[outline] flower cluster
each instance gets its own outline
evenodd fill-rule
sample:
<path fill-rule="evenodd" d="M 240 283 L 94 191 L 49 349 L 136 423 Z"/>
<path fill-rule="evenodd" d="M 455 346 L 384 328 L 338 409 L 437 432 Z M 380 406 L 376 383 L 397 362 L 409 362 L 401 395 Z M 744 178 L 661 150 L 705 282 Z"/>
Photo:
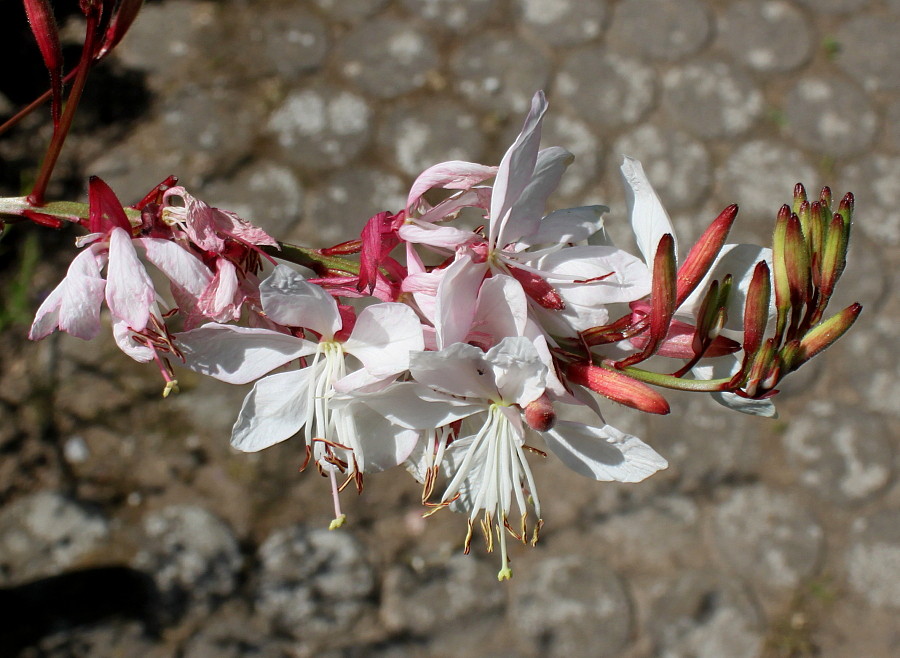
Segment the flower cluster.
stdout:
<path fill-rule="evenodd" d="M 430 167 L 413 182 L 404 209 L 377 214 L 366 222 L 359 239 L 322 250 L 281 244 L 232 213 L 210 207 L 167 180 L 133 208 L 124 208 L 102 180 L 91 180 L 88 216 L 78 219 L 89 231 L 65 278 L 39 308 L 29 336 L 37 340 L 58 328 L 86 340 L 98 334 L 105 300 L 117 343 L 131 358 L 159 363 L 168 392 L 176 387 L 172 362 L 232 384 L 254 383 L 233 425 L 232 444 L 241 451 L 257 451 L 293 437 L 305 443 L 306 459 L 330 479 L 335 505 L 334 528 L 344 523 L 337 493 L 351 483 L 361 490 L 364 475 L 402 465 L 421 483 L 428 514 L 447 506 L 467 516 L 466 552 L 477 521 L 490 549 L 500 545 L 500 580 L 510 577 L 507 537 L 536 542 L 543 520 L 531 455 L 554 455 L 576 473 L 601 481 L 638 482 L 667 466 L 666 460 L 640 439 L 605 423 L 600 407 L 604 398 L 650 413 L 665 414 L 670 408 L 657 387 L 707 392 L 722 404 L 748 413 L 775 415 L 771 400 L 780 379 L 839 338 L 861 311 L 857 304 L 824 321 L 824 311 L 845 263 L 853 200 L 848 194 L 833 213 L 830 190 L 811 203 L 801 185 L 777 217 L 773 249 L 725 242 L 738 208 L 725 208 L 680 262 L 674 230 L 640 163 L 627 157 L 621 167 L 638 255 L 613 245 L 604 227 L 605 206 L 589 206 L 546 212 L 546 205 L 574 156 L 560 147 L 539 148 L 547 100 L 537 93 L 521 131 L 497 167 L 453 160 Z M 169 281 L 168 290 L 157 290 L 144 265 L 149 263 Z M 266 258 L 276 265 L 260 281 Z"/>

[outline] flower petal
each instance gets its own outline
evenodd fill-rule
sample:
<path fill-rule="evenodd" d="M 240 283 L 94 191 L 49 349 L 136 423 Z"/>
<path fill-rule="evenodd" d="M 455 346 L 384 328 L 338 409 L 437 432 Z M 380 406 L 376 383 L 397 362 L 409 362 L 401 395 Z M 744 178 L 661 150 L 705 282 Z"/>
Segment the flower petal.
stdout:
<path fill-rule="evenodd" d="M 130 236 L 123 228 L 113 228 L 110 234 L 109 253 L 109 262 L 107 270 L 106 300 L 112 314 L 126 322 L 134 331 L 141 331 L 146 327 L 150 314 L 150 308 L 156 298 L 154 286 L 144 266 L 138 258 Z"/>
<path fill-rule="evenodd" d="M 399 303 L 382 303 L 367 307 L 360 312 L 350 338 L 343 344 L 344 350 L 359 359 L 370 373 L 377 376 L 389 376 L 403 371 L 408 368 L 410 352 L 424 350 L 424 344 L 421 323 L 417 315 L 409 306 Z"/>
<path fill-rule="evenodd" d="M 175 335 L 176 343 L 185 358 L 185 365 L 192 370 L 232 384 L 245 384 L 292 360 L 315 353 L 316 345 L 312 342 L 266 329 L 210 323 L 196 329 Z"/>
<path fill-rule="evenodd" d="M 408 210 L 414 210 L 422 196 L 427 190 L 437 187 L 466 190 L 483 181 L 494 176 L 497 172 L 497 168 L 464 161 L 449 161 L 431 166 L 416 178 L 410 190 L 406 206 Z"/>
<path fill-rule="evenodd" d="M 572 470 L 582 475 L 601 481 L 638 482 L 669 465 L 667 461 L 637 437 L 623 433 L 607 424 L 600 428 L 568 421 L 558 421 L 554 428 L 542 434 L 549 448 Z"/>
<path fill-rule="evenodd" d="M 659 242 L 663 235 L 670 234 L 675 238 L 675 233 L 668 215 L 646 176 L 640 162 L 625 156 L 621 169 L 626 187 L 626 197 L 632 224 L 638 246 L 647 264 L 652 264 Z M 677 255 L 677 239 L 675 251 Z"/>
<path fill-rule="evenodd" d="M 342 325 L 336 301 L 323 289 L 306 281 L 299 273 L 284 265 L 279 265 L 260 285 L 260 298 L 264 310 L 270 319 L 285 326 L 309 328 L 330 340 Z"/>
<path fill-rule="evenodd" d="M 271 375 L 258 381 L 245 399 L 233 429 L 231 443 L 236 449 L 246 452 L 256 452 L 289 438 L 299 431 L 308 420 L 307 390 L 310 384 L 311 368 Z"/>

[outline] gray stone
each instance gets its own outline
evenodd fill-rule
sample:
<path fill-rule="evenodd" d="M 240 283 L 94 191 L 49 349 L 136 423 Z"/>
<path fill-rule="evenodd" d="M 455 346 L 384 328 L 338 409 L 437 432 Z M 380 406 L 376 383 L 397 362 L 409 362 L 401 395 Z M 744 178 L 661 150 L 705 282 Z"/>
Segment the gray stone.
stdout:
<path fill-rule="evenodd" d="M 708 193 L 712 177 L 710 156 L 703 144 L 683 131 L 669 129 L 647 122 L 618 139 L 613 149 L 615 153 L 630 156 L 642 161 L 644 169 L 667 209 L 676 210 L 691 207 L 703 199 Z M 616 172 L 620 163 L 616 161 Z"/>
<path fill-rule="evenodd" d="M 438 29 L 465 32 L 471 31 L 473 25 L 482 25 L 493 15 L 497 13 L 499 0 L 402 0 L 402 4 L 407 10 L 428 21 L 430 25 Z"/>
<path fill-rule="evenodd" d="M 605 656 L 616 655 L 628 645 L 631 636 L 633 621 L 629 596 L 619 576 L 600 562 L 579 557 L 543 556 L 540 562 L 529 566 L 529 573 L 520 579 L 514 579 L 510 615 L 522 647 L 535 651 L 534 655 L 551 656 L 568 656 L 581 655 L 588 646 L 592 655 Z"/>
<path fill-rule="evenodd" d="M 841 27 L 837 34 L 837 41 L 840 47 L 837 59 L 837 64 L 869 91 L 900 90 L 900 39 L 895 38 L 900 30 L 900 17 L 862 15 L 850 20 Z"/>
<path fill-rule="evenodd" d="M 441 98 L 413 104 L 398 105 L 391 109 L 383 121 L 378 137 L 380 148 L 400 170 L 408 176 L 410 183 L 425 169 L 437 163 L 452 160 L 479 161 L 484 150 L 484 136 L 480 128 L 477 117 L 453 100 Z"/>
<path fill-rule="evenodd" d="M 422 565 L 416 569 L 403 565 L 390 568 L 385 577 L 382 597 L 381 618 L 391 631 L 423 634 L 438 631 L 448 625 L 466 619 L 474 621 L 478 618 L 494 615 L 504 606 L 505 592 L 497 587 L 496 564 L 481 557 L 456 553 L 444 562 Z"/>
<path fill-rule="evenodd" d="M 202 86 L 191 84 L 170 95 L 163 102 L 159 114 L 162 132 L 166 141 L 156 145 L 156 149 L 164 148 L 181 154 L 188 162 L 189 169 L 206 175 L 224 168 L 246 157 L 253 146 L 257 136 L 260 123 L 264 120 L 265 113 L 263 103 L 247 94 L 244 88 L 225 85 Z M 148 189 L 159 181 L 151 180 L 147 182 Z"/>
<path fill-rule="evenodd" d="M 345 165 L 353 159 L 368 143 L 371 129 L 370 122 L 371 110 L 365 99 L 354 93 L 326 84 L 318 84 L 290 94 L 272 114 L 269 118 L 266 129 L 275 138 L 278 152 L 285 161 L 314 171 L 330 169 Z"/>
<path fill-rule="evenodd" d="M 895 510 L 885 510 L 854 520 L 851 531 L 851 541 L 846 557 L 846 567 L 850 587 L 872 605 L 900 608 L 900 513 Z"/>
<path fill-rule="evenodd" d="M 345 531 L 311 530 L 300 525 L 277 530 L 269 536 L 259 549 L 260 573 L 255 607 L 258 613 L 274 629 L 310 644 L 348 632 L 371 606 L 369 599 L 375 586 L 374 575 L 366 560 L 363 546 Z"/>
<path fill-rule="evenodd" d="M 185 642 L 180 655 L 184 658 L 283 658 L 290 653 L 289 646 L 282 640 L 248 622 L 248 612 L 245 605 L 232 605 L 216 611 L 215 615 Z"/>
<path fill-rule="evenodd" d="M 900 98 L 897 98 L 888 104 L 885 111 L 884 126 L 884 139 L 879 142 L 879 145 L 887 148 L 894 153 L 900 154 Z"/>
<path fill-rule="evenodd" d="M 766 233 L 770 233 L 778 210 L 783 203 L 791 203 L 794 183 L 802 182 L 808 190 L 816 190 L 818 185 L 818 175 L 802 152 L 779 141 L 753 140 L 743 144 L 730 154 L 718 172 L 721 187 L 727 191 L 731 200 L 740 204 L 741 222 L 759 222 Z"/>
<path fill-rule="evenodd" d="M 853 191 L 857 202 L 856 206 L 857 210 L 855 226 L 875 241 L 893 245 L 900 244 L 900 157 L 874 153 L 861 160 L 845 167 L 841 178 L 849 189 Z"/>
<path fill-rule="evenodd" d="M 201 507 L 190 505 L 173 505 L 148 514 L 143 521 L 143 538 L 138 552 L 132 560 L 132 566 L 150 573 L 170 611 L 178 609 L 185 604 L 204 612 L 215 604 L 233 594 L 237 585 L 237 577 L 243 563 L 237 540 L 228 526 L 220 519 Z"/>
<path fill-rule="evenodd" d="M 98 625 L 62 630 L 40 639 L 36 647 L 30 647 L 20 654 L 20 658 L 31 658 L 36 655 L 42 658 L 70 658 L 86 656 L 128 658 L 170 658 L 172 654 L 172 647 L 150 637 L 140 623 L 135 621 L 114 621 Z"/>
<path fill-rule="evenodd" d="M 780 590 L 792 589 L 817 570 L 822 556 L 824 537 L 823 530 L 809 511 L 798 504 L 794 499 L 758 485 L 735 489 L 729 497 L 716 507 L 712 519 L 712 529 L 714 541 L 723 562 L 728 565 L 739 575 L 747 579 L 759 587 Z"/>
<path fill-rule="evenodd" d="M 786 124 L 783 129 L 784 134 L 799 144 L 811 150 L 842 158 L 865 152 L 871 145 L 878 127 L 877 114 L 862 90 L 849 82 L 832 76 L 803 78 L 788 92 L 784 102 Z"/>
<path fill-rule="evenodd" d="M 556 95 L 564 100 L 577 116 L 589 124 L 604 129 L 616 128 L 636 123 L 652 108 L 655 95 L 656 81 L 654 71 L 636 60 L 611 53 L 601 48 L 588 48 L 572 54 L 561 65 L 556 82 Z"/>
<path fill-rule="evenodd" d="M 212 55 L 224 55 L 227 51 L 218 22 L 217 3 L 208 1 L 170 0 L 162 4 L 148 4 L 144 6 L 128 32 L 127 36 L 115 50 L 115 55 L 125 66 L 149 72 L 156 87 L 162 89 L 171 84 L 173 75 L 189 77 L 189 73 L 208 66 Z"/>
<path fill-rule="evenodd" d="M 658 585 L 664 592 L 654 604 L 648 618 L 648 626 L 655 645 L 655 655 L 668 658 L 676 656 L 753 658 L 761 654 L 765 639 L 763 619 L 750 593 L 737 581 L 723 575 L 704 569 L 685 572 Z"/>
<path fill-rule="evenodd" d="M 405 206 L 409 184 L 392 174 L 381 170 L 365 167 L 350 167 L 341 170 L 324 180 L 310 195 L 305 220 L 292 234 L 292 238 L 303 240 L 312 240 L 325 245 L 335 244 L 358 237 L 368 219 L 381 211 L 397 212 Z"/>
<path fill-rule="evenodd" d="M 283 239 L 291 229 L 302 221 L 306 195 L 304 187 L 290 168 L 264 159 L 255 159 L 226 181 L 219 180 L 205 187 L 202 193 L 204 200 L 214 206 L 232 211 L 268 232 L 277 239 Z"/>
<path fill-rule="evenodd" d="M 889 433 L 881 420 L 868 413 L 826 402 L 818 402 L 807 409 L 805 414 L 792 422 L 784 438 L 791 464 L 799 473 L 800 481 L 826 500 L 841 503 L 853 503 L 865 500 L 885 488 L 891 479 L 893 454 Z"/>
<path fill-rule="evenodd" d="M 528 27 L 535 37 L 554 46 L 570 46 L 596 39 L 602 32 L 607 10 L 607 0 L 517 0 L 517 8 L 523 24 Z"/>
<path fill-rule="evenodd" d="M 863 9 L 869 4 L 871 0 L 797 0 L 801 4 L 816 12 L 831 14 L 842 14 L 846 13 L 857 12 Z"/>
<path fill-rule="evenodd" d="M 252 69 L 255 75 L 276 75 L 286 81 L 294 80 L 304 74 L 317 70 L 322 64 L 329 49 L 328 26 L 316 14 L 294 3 L 287 5 L 269 6 L 265 4 L 257 5 L 240 10 L 228 17 L 241 27 L 243 57 L 252 62 Z"/>
<path fill-rule="evenodd" d="M 542 146 L 563 146 L 575 156 L 575 160 L 566 171 L 555 194 L 564 201 L 560 206 L 584 205 L 597 202 L 596 198 L 585 198 L 583 193 L 598 182 L 603 173 L 601 166 L 604 147 L 585 122 L 574 116 L 563 107 L 554 105 L 545 117 L 542 129 Z M 551 204 L 550 211 L 558 207 Z"/>
<path fill-rule="evenodd" d="M 423 87 L 438 65 L 438 58 L 436 50 L 423 33 L 412 26 L 398 20 L 387 18 L 381 18 L 363 23 L 352 32 L 341 39 L 336 55 L 337 65 L 344 77 L 356 84 L 362 91 L 377 98 L 393 98 Z"/>
<path fill-rule="evenodd" d="M 711 24 L 708 7 L 697 0 L 625 0 L 617 5 L 609 32 L 610 45 L 616 50 L 652 59 L 674 61 L 695 53 L 702 49 L 708 41 L 711 31 Z"/>
<path fill-rule="evenodd" d="M 743 0 L 727 7 L 719 22 L 719 43 L 737 61 L 755 70 L 768 73 L 779 73 L 794 70 L 807 62 L 812 54 L 813 41 L 810 27 L 802 13 L 790 4 L 779 0 L 769 0 L 762 2 Z"/>
<path fill-rule="evenodd" d="M 9 586 L 58 574 L 72 567 L 85 565 L 91 554 L 104 546 L 109 534 L 109 522 L 96 512 L 58 493 L 43 491 L 24 497 L 0 510 L 0 585 Z"/>
<path fill-rule="evenodd" d="M 339 20 L 345 20 L 355 22 L 369 17 L 379 12 L 388 4 L 389 0 L 353 0 L 351 3 L 346 0 L 314 0 L 315 4 L 330 16 Z"/>
<path fill-rule="evenodd" d="M 454 86 L 458 92 L 475 105 L 505 118 L 511 114 L 524 116 L 530 106 L 531 100 L 535 92 L 546 87 L 550 77 L 550 64 L 537 48 L 524 41 L 505 32 L 479 34 L 463 43 L 452 56 L 450 62 Z"/>
<path fill-rule="evenodd" d="M 663 79 L 664 91 L 662 105 L 666 112 L 688 131 L 700 138 L 734 138 L 748 131 L 761 116 L 763 108 L 763 96 L 752 80 L 740 70 L 724 61 L 707 59 L 698 59 L 668 71 Z"/>
<path fill-rule="evenodd" d="M 649 503 L 623 513 L 613 515 L 598 525 L 593 539 L 616 568 L 626 573 L 667 573 L 689 566 L 700 566 L 708 561 L 708 552 L 698 545 L 701 515 L 697 503 L 684 496 L 665 496 L 651 499 Z"/>

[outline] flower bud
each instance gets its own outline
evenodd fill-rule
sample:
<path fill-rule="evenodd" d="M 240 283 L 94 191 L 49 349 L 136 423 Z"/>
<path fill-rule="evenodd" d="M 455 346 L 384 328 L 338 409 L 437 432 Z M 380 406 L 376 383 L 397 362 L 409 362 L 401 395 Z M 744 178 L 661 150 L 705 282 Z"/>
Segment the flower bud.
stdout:
<path fill-rule="evenodd" d="M 529 427 L 537 431 L 543 432 L 549 430 L 555 425 L 556 417 L 552 402 L 545 392 L 540 397 L 526 405 L 524 409 L 524 418 Z"/>
<path fill-rule="evenodd" d="M 863 307 L 858 303 L 854 303 L 812 329 L 801 339 L 796 359 L 795 369 L 827 348 L 840 338 L 854 324 Z"/>
<path fill-rule="evenodd" d="M 570 382 L 584 386 L 611 400 L 632 408 L 649 413 L 664 415 L 670 413 L 670 408 L 665 398 L 647 385 L 632 378 L 621 372 L 585 363 L 576 363 L 568 366 L 566 373 Z"/>
<path fill-rule="evenodd" d="M 677 280 L 676 308 L 684 302 L 708 272 L 725 243 L 728 233 L 736 218 L 739 206 L 732 204 L 722 211 L 701 236 L 691 249 L 678 271 Z"/>
<path fill-rule="evenodd" d="M 802 230 L 800 220 L 797 215 L 792 215 L 788 220 L 786 229 L 784 257 L 789 286 L 790 305 L 796 309 L 802 306 L 809 299 L 810 269 L 810 254 Z"/>
<path fill-rule="evenodd" d="M 777 215 L 773 239 L 773 254 L 772 258 L 776 308 L 777 312 L 776 335 L 780 337 L 783 333 L 786 326 L 791 303 L 790 296 L 790 286 L 785 258 L 786 238 L 788 221 L 791 216 L 791 210 L 787 205 L 783 205 Z"/>
<path fill-rule="evenodd" d="M 807 194 L 805 188 L 802 183 L 797 183 L 794 188 L 793 195 L 793 201 L 792 212 L 799 213 L 800 207 L 801 204 L 807 201 Z"/>

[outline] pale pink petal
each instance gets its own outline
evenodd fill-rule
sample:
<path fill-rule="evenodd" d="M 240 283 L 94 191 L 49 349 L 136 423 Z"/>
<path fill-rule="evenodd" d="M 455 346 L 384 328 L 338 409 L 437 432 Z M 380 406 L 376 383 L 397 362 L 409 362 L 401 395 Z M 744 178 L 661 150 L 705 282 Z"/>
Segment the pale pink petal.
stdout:
<path fill-rule="evenodd" d="M 66 276 L 42 303 L 37 312 L 29 334 L 29 339 L 38 340 L 50 334 L 58 327 L 74 336 L 87 340 L 94 338 L 100 330 L 100 313 L 104 295 L 106 282 L 102 279 L 96 257 L 90 248 L 78 254 L 69 266 Z"/>
<path fill-rule="evenodd" d="M 666 233 L 676 238 L 675 233 L 667 213 L 647 177 L 640 162 L 625 156 L 621 169 L 632 226 L 638 246 L 648 266 L 652 266 L 659 241 Z M 678 253 L 676 240 L 676 254 Z"/>
<path fill-rule="evenodd" d="M 198 307 L 203 315 L 220 322 L 225 322 L 239 319 L 242 299 L 236 268 L 232 262 L 222 258 L 217 261 L 217 270 L 215 276 L 200 296 Z"/>
<path fill-rule="evenodd" d="M 258 381 L 245 399 L 233 429 L 231 443 L 236 449 L 246 452 L 256 452 L 285 440 L 297 433 L 306 423 L 309 417 L 308 400 L 308 390 L 312 373 L 311 369 L 303 369 L 268 376 Z"/>
<path fill-rule="evenodd" d="M 522 238 L 516 246 L 521 247 L 531 247 L 541 245 L 564 245 L 570 243 L 577 243 L 587 239 L 603 226 L 602 215 L 608 211 L 608 207 L 596 205 L 558 210 L 551 213 L 542 219 L 536 232 Z"/>
<path fill-rule="evenodd" d="M 274 321 L 285 326 L 309 328 L 330 340 L 341 327 L 342 323 L 335 300 L 320 287 L 309 283 L 299 273 L 284 265 L 278 265 L 271 275 L 260 284 L 260 300 L 266 314 Z"/>
<path fill-rule="evenodd" d="M 422 196 L 427 191 L 435 187 L 466 190 L 483 181 L 494 176 L 497 172 L 497 168 L 469 162 L 459 161 L 450 161 L 431 166 L 416 178 L 410 190 L 406 206 L 408 210 L 414 210 Z"/>
<path fill-rule="evenodd" d="M 155 301 L 156 295 L 153 284 L 142 263 L 138 258 L 131 238 L 125 230 L 116 227 L 110 232 L 109 259 L 107 274 L 106 299 L 112 315 L 121 319 L 135 331 L 141 331 L 146 327 L 150 314 L 150 307 Z"/>
<path fill-rule="evenodd" d="M 195 298 L 199 297 L 202 292 L 213 279 L 213 274 L 207 266 L 191 252 L 170 240 L 158 238 L 139 238 L 135 241 L 144 247 L 147 260 L 160 270 L 173 284 Z"/>
<path fill-rule="evenodd" d="M 296 337 L 261 328 L 250 328 L 210 323 L 191 331 L 175 334 L 176 344 L 185 358 L 185 365 L 192 370 L 232 384 L 242 384 L 250 382 L 291 361 L 315 353 L 316 344 Z"/>
<path fill-rule="evenodd" d="M 213 213 L 212 217 L 219 231 L 230 236 L 235 237 L 244 242 L 254 245 L 278 246 L 278 242 L 265 231 L 239 216 L 233 212 L 216 208 L 212 208 Z"/>
<path fill-rule="evenodd" d="M 464 341 L 471 327 L 474 317 L 477 294 L 488 267 L 485 262 L 475 263 L 468 254 L 459 258 L 445 269 L 437 291 L 435 311 L 435 326 L 438 338 L 438 344 L 442 348 L 457 342 Z"/>
<path fill-rule="evenodd" d="M 518 240 L 524 236 L 529 236 L 538 231 L 548 198 L 556 189 L 565 170 L 574 161 L 574 155 L 560 147 L 551 147 L 540 151 L 529 183 L 513 206 L 509 217 L 497 239 L 497 244 L 502 247 Z"/>
<path fill-rule="evenodd" d="M 219 253 L 224 249 L 224 241 L 216 235 L 216 219 L 212 208 L 207 204 L 191 195 L 181 185 L 168 189 L 163 196 L 163 202 L 166 206 L 164 212 L 178 219 L 191 241 L 203 250 Z M 171 199 L 180 197 L 184 206 L 173 205 Z"/>
<path fill-rule="evenodd" d="M 478 238 L 475 234 L 469 231 L 450 226 L 430 224 L 414 220 L 408 220 L 398 230 L 398 236 L 403 240 L 410 243 L 428 245 L 452 250 L 458 246 L 466 244 Z"/>
<path fill-rule="evenodd" d="M 402 427 L 410 429 L 432 429 L 443 426 L 484 410 L 486 404 L 479 402 L 472 402 L 436 391 L 429 387 L 412 382 L 394 384 L 382 392 L 360 396 L 353 399 L 368 406 L 388 420 Z"/>
<path fill-rule="evenodd" d="M 400 303 L 382 303 L 366 307 L 360 312 L 350 336 L 343 346 L 346 351 L 360 360 L 372 375 L 383 377 L 407 370 L 410 352 L 424 350 L 424 344 L 421 323 L 417 315 L 410 307 Z"/>
<path fill-rule="evenodd" d="M 478 293 L 477 308 L 473 324 L 474 330 L 485 333 L 493 338 L 489 344 L 494 345 L 507 336 L 521 336 L 528 316 L 528 304 L 524 291 L 518 281 L 509 276 L 501 274 L 496 274 L 484 280 Z"/>
<path fill-rule="evenodd" d="M 577 473 L 601 481 L 638 482 L 668 466 L 667 461 L 637 437 L 623 433 L 608 425 L 600 427 L 565 421 L 558 421 L 554 428 L 542 434 L 548 447 L 564 464 Z"/>
<path fill-rule="evenodd" d="M 548 106 L 543 93 L 539 91 L 533 97 L 530 111 L 520 133 L 501 161 L 494 184 L 490 212 L 489 240 L 492 245 L 496 245 L 498 236 L 502 234 L 501 223 L 507 220 L 507 215 L 531 181 L 535 168 L 540 141 L 541 122 Z"/>
<path fill-rule="evenodd" d="M 137 342 L 136 337 L 139 338 L 131 329 L 126 322 L 113 316 L 112 321 L 113 336 L 116 343 L 120 350 L 134 360 L 140 363 L 147 363 L 154 359 L 155 353 L 153 349 L 142 343 Z"/>
<path fill-rule="evenodd" d="M 447 393 L 458 396 L 485 399 L 496 398 L 498 393 L 491 364 L 487 361 L 483 352 L 476 347 L 465 343 L 455 343 L 437 352 L 418 352 L 410 355 L 410 372 L 417 382 Z"/>
<path fill-rule="evenodd" d="M 545 390 L 546 376 L 546 368 L 531 341 L 523 337 L 507 337 L 487 352 L 485 359 L 490 365 L 495 384 L 504 401 L 514 402 L 522 407 L 540 397 Z"/>
<path fill-rule="evenodd" d="M 623 250 L 612 247 L 588 245 L 571 247 L 551 253 L 539 260 L 538 267 L 566 302 L 589 307 L 596 307 L 612 303 L 634 301 L 650 293 L 650 273 L 646 265 L 639 259 Z"/>

